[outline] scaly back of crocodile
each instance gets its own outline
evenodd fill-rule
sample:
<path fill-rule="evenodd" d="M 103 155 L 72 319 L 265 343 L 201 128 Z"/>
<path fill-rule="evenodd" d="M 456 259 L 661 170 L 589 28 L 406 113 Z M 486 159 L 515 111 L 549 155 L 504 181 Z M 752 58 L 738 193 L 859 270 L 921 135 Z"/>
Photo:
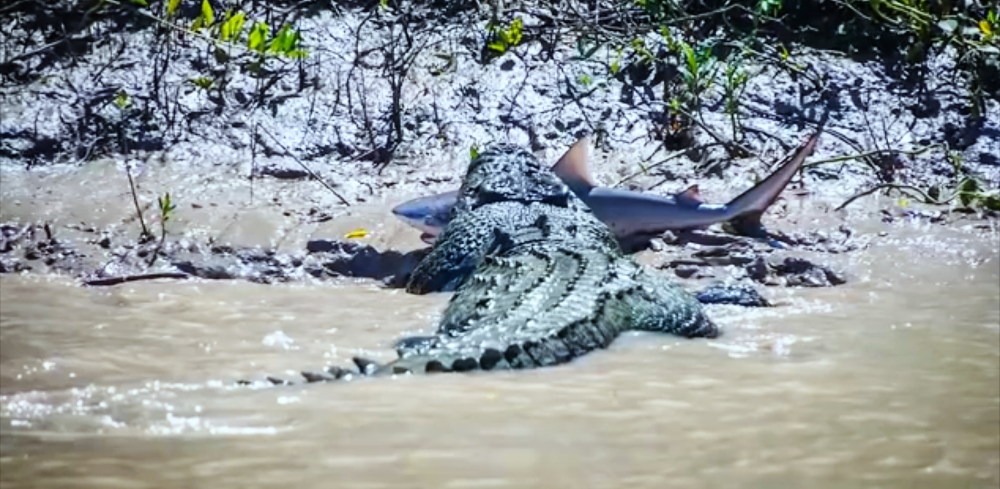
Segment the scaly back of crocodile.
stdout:
<path fill-rule="evenodd" d="M 392 371 L 461 371 L 474 369 L 525 368 L 559 364 L 610 344 L 621 332 L 632 329 L 662 331 L 687 336 L 715 336 L 718 332 L 693 296 L 664 278 L 652 274 L 623 254 L 610 231 L 563 182 L 526 150 L 510 146 L 501 146 L 485 152 L 471 162 L 449 224 L 436 241 L 431 253 L 420 263 L 411 276 L 407 289 L 414 293 L 455 290 L 434 337 L 400 349 L 400 359 L 390 365 Z"/>

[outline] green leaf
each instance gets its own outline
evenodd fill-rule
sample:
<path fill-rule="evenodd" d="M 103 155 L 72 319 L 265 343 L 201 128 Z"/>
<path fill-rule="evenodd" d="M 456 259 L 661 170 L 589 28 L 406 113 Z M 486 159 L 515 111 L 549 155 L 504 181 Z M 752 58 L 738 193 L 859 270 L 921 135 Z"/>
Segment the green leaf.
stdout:
<path fill-rule="evenodd" d="M 686 43 L 682 41 L 681 48 L 685 57 L 687 64 L 688 69 L 691 75 L 697 74 L 698 70 L 698 60 L 696 55 L 694 51 L 691 46 Z"/>
<path fill-rule="evenodd" d="M 122 110 L 126 108 L 130 105 L 130 100 L 127 92 L 121 89 L 116 95 L 113 102 L 115 106 Z"/>
<path fill-rule="evenodd" d="M 139 5 L 143 7 L 148 7 L 148 4 L 146 0 L 129 0 L 134 4 Z"/>
<path fill-rule="evenodd" d="M 211 78 L 204 76 L 198 76 L 200 77 L 193 78 L 189 80 L 192 84 L 199 88 L 207 91 L 212 88 L 214 82 Z"/>
<path fill-rule="evenodd" d="M 220 32 L 220 38 L 224 41 L 229 41 L 237 39 L 241 35 L 245 22 L 246 17 L 244 11 L 240 11 L 235 14 L 230 14 L 225 22 L 222 26 Z"/>
<path fill-rule="evenodd" d="M 979 195 L 980 187 L 979 182 L 974 178 L 966 178 L 962 180 L 958 186 L 958 195 L 959 201 L 963 207 L 969 207 L 972 202 L 974 202 Z"/>
<path fill-rule="evenodd" d="M 203 21 L 205 26 L 211 26 L 214 22 L 215 19 L 214 12 L 208 0 L 203 0 L 201 6 L 201 16 L 204 20 Z"/>
<path fill-rule="evenodd" d="M 758 0 L 755 10 L 759 13 L 766 15 L 773 15 L 777 14 L 781 10 L 783 2 L 782 0 Z"/>
<path fill-rule="evenodd" d="M 978 180 L 974 178 L 966 178 L 960 183 L 959 188 L 960 191 L 972 193 L 979 192 L 980 190 L 980 186 Z"/>
<path fill-rule="evenodd" d="M 297 50 L 298 44 L 300 39 L 300 35 L 298 31 L 293 30 L 289 24 L 284 24 L 271 42 L 269 47 L 269 51 L 277 54 L 288 55 L 292 52 Z"/>
<path fill-rule="evenodd" d="M 213 52 L 214 57 L 217 63 L 222 64 L 227 63 L 230 59 L 230 57 L 226 50 L 221 47 L 216 46 Z"/>
<path fill-rule="evenodd" d="M 982 206 L 990 210 L 994 210 L 995 211 L 1000 210 L 1000 194 L 995 192 L 981 196 L 980 202 Z"/>
<path fill-rule="evenodd" d="M 179 6 L 181 0 L 168 0 L 166 8 L 166 13 L 167 17 L 173 16 L 176 12 Z"/>
<path fill-rule="evenodd" d="M 480 153 L 480 149 L 478 145 L 474 143 L 470 148 L 470 159 L 474 160 L 478 157 Z"/>
<path fill-rule="evenodd" d="M 269 29 L 267 24 L 262 22 L 255 22 L 248 37 L 247 47 L 251 50 L 259 53 L 263 53 L 266 46 L 265 40 L 266 41 Z"/>
<path fill-rule="evenodd" d="M 162 222 L 166 222 L 170 219 L 172 211 L 176 209 L 176 207 L 171 201 L 169 191 L 162 197 L 158 197 L 158 201 L 161 217 Z"/>

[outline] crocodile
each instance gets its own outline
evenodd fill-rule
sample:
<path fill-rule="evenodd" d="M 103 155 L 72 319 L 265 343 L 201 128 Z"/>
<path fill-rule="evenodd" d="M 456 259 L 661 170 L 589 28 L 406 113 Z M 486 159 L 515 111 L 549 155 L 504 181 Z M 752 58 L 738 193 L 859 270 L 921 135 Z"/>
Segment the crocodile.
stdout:
<path fill-rule="evenodd" d="M 670 333 L 683 337 L 716 337 L 720 331 L 694 296 L 679 285 L 646 269 L 623 252 L 611 231 L 561 179 L 524 148 L 501 144 L 479 154 L 468 166 L 448 223 L 426 257 L 416 266 L 405 288 L 412 294 L 454 291 L 434 336 L 405 339 L 397 344 L 398 359 L 381 365 L 365 359 L 354 358 L 360 373 L 368 375 L 536 368 L 562 364 L 593 351 L 607 347 L 622 332 L 634 330 Z M 328 381 L 355 374 L 352 370 L 335 367 L 319 372 L 301 372 L 307 381 Z"/>

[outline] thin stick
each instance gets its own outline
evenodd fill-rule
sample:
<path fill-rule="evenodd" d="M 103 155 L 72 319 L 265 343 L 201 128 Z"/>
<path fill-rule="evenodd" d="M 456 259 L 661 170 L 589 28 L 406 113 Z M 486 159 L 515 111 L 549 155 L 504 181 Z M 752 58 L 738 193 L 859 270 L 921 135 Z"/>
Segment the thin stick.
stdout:
<path fill-rule="evenodd" d="M 888 183 L 875 186 L 867 190 L 855 194 L 835 209 L 835 211 L 841 210 L 859 198 L 872 194 L 883 189 L 897 190 L 904 193 L 909 192 L 915 192 L 922 201 L 929 204 L 942 205 L 947 203 L 954 198 L 954 196 L 944 201 L 939 201 L 932 199 L 922 190 L 916 187 L 909 185 L 895 184 Z"/>
<path fill-rule="evenodd" d="M 254 199 L 254 182 L 256 170 L 256 156 L 257 134 L 258 123 L 255 121 L 252 126 L 251 147 L 252 156 L 250 180 L 250 204 L 252 207 Z"/>
<path fill-rule="evenodd" d="M 855 154 L 815 161 L 803 164 L 801 168 L 807 168 L 829 163 L 832 163 L 857 159 L 861 159 L 884 154 L 893 154 L 908 155 L 912 156 L 921 154 L 938 147 L 944 147 L 940 144 L 935 144 L 918 148 L 914 150 L 907 151 L 887 149 L 883 150 L 876 150 Z"/>
<path fill-rule="evenodd" d="M 126 161 L 125 166 L 126 172 L 130 186 L 132 196 L 133 200 L 141 226 L 142 232 L 140 240 L 144 240 L 149 236 L 151 236 L 144 222 L 143 214 L 137 199 L 137 195 L 132 174 L 131 176 L 130 165 Z"/>
<path fill-rule="evenodd" d="M 614 185 L 616 187 L 641 175 L 647 174 L 651 170 L 664 164 L 676 158 L 685 154 L 689 151 L 704 149 L 714 146 L 721 145 L 724 143 L 710 143 L 708 144 L 702 145 L 679 151 L 670 154 L 663 159 L 651 165 L 643 167 L 641 170 L 623 178 Z"/>
<path fill-rule="evenodd" d="M 310 176 L 318 181 L 329 190 L 346 206 L 350 206 L 350 203 L 319 176 L 307 166 L 276 138 L 264 128 L 258 128 L 263 132 L 269 136 L 280 147 L 300 165 Z"/>

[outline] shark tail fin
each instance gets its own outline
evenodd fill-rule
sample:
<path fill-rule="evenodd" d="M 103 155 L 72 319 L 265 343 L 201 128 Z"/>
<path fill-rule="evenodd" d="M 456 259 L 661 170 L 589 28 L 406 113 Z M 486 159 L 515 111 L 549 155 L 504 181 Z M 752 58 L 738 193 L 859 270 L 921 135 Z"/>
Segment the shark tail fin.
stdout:
<path fill-rule="evenodd" d="M 728 222 L 738 234 L 755 237 L 762 237 L 767 235 L 761 223 L 761 218 L 764 212 L 773 204 L 790 181 L 797 174 L 806 158 L 813 152 L 823 128 L 820 128 L 771 174 L 762 181 L 728 203 L 727 207 L 731 209 L 736 216 Z"/>

